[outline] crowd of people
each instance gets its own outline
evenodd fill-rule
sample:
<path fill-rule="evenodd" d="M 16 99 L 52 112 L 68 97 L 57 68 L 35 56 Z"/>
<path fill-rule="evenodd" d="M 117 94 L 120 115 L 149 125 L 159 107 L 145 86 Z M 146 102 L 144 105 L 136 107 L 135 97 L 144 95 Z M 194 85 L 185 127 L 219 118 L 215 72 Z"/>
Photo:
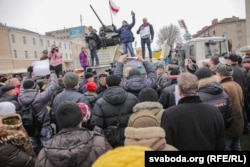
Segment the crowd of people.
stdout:
<path fill-rule="evenodd" d="M 141 153 L 146 150 L 177 151 L 201 151 L 205 150 L 218 151 L 241 151 L 240 135 L 248 132 L 249 110 L 248 106 L 250 94 L 250 71 L 250 53 L 243 58 L 235 54 L 231 54 L 225 58 L 225 64 L 219 62 L 217 57 L 211 57 L 207 67 L 198 67 L 194 61 L 185 60 L 185 72 L 181 72 L 178 67 L 166 72 L 165 64 L 159 63 L 155 66 L 140 56 L 136 60 L 141 62 L 146 71 L 146 75 L 141 75 L 141 71 L 134 67 L 126 71 L 122 68 L 127 60 L 127 55 L 121 55 L 112 75 L 104 72 L 96 75 L 90 67 L 84 71 L 83 80 L 74 72 L 66 72 L 61 79 L 56 75 L 60 65 L 54 64 L 49 66 L 50 75 L 44 76 L 45 80 L 33 75 L 33 66 L 27 67 L 27 75 L 22 78 L 7 78 L 3 75 L 1 76 L 0 99 L 0 164 L 6 166 L 99 166 L 103 163 L 110 164 L 119 162 L 113 159 L 109 161 L 112 154 L 118 154 L 122 157 L 132 150 L 140 150 L 137 155 L 145 156 Z M 20 113 L 26 105 L 31 105 L 35 123 L 31 125 L 26 123 Z M 116 134 L 110 138 L 108 132 Z"/>

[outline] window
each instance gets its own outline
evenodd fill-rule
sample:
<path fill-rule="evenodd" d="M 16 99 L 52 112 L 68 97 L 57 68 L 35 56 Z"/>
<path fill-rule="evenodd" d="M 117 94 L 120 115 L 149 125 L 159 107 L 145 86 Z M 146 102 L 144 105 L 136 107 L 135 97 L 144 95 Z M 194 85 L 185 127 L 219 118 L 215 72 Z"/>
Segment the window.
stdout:
<path fill-rule="evenodd" d="M 71 46 L 70 45 L 69 43 L 69 50 Z"/>
<path fill-rule="evenodd" d="M 40 39 L 40 45 L 43 46 L 43 39 Z"/>
<path fill-rule="evenodd" d="M 65 48 L 66 50 L 67 48 L 66 43 L 64 44 Z"/>
<path fill-rule="evenodd" d="M 68 59 L 68 55 L 66 53 L 65 56 L 66 54 L 66 59 Z"/>
<path fill-rule="evenodd" d="M 17 52 L 18 51 L 14 50 L 14 57 L 17 58 Z"/>
<path fill-rule="evenodd" d="M 28 58 L 28 53 L 29 52 L 25 51 L 25 58 Z"/>
<path fill-rule="evenodd" d="M 214 29 L 213 34 L 214 35 L 216 35 L 216 31 Z"/>
<path fill-rule="evenodd" d="M 53 41 L 53 45 L 56 45 L 56 43 L 57 42 Z"/>
<path fill-rule="evenodd" d="M 34 52 L 35 58 L 37 58 L 37 51 Z"/>
<path fill-rule="evenodd" d="M 15 38 L 14 34 L 11 35 L 12 43 L 15 43 Z"/>
<path fill-rule="evenodd" d="M 26 38 L 27 37 L 23 36 L 23 44 L 26 44 Z"/>
<path fill-rule="evenodd" d="M 36 45 L 35 38 L 33 38 L 33 45 Z"/>
<path fill-rule="evenodd" d="M 72 55 L 70 53 L 70 59 L 72 59 Z"/>
<path fill-rule="evenodd" d="M 50 47 L 50 41 L 48 39 L 47 42 L 48 47 Z"/>
<path fill-rule="evenodd" d="M 59 48 L 61 48 L 61 42 L 59 42 Z"/>

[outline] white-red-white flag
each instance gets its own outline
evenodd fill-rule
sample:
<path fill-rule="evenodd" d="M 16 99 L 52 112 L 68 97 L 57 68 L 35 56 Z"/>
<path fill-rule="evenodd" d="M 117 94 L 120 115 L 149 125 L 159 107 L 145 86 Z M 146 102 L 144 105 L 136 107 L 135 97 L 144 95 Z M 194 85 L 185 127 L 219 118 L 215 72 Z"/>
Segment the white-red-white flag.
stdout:
<path fill-rule="evenodd" d="M 111 12 L 115 15 L 119 12 L 119 7 L 117 5 L 116 6 L 112 0 L 109 0 L 109 4 Z"/>

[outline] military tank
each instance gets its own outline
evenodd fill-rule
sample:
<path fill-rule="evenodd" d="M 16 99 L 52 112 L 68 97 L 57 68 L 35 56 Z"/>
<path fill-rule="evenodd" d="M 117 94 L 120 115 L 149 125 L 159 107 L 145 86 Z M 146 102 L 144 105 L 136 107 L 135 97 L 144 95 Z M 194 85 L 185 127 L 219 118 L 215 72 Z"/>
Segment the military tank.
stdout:
<path fill-rule="evenodd" d="M 100 28 L 98 34 L 101 30 L 105 30 L 104 31 L 106 34 L 106 45 L 109 46 L 113 46 L 119 44 L 120 44 L 120 40 L 119 35 L 118 33 L 114 32 L 112 25 L 105 25 L 99 17 L 92 6 L 90 5 L 91 8 L 94 13 L 98 19 L 102 26 Z"/>

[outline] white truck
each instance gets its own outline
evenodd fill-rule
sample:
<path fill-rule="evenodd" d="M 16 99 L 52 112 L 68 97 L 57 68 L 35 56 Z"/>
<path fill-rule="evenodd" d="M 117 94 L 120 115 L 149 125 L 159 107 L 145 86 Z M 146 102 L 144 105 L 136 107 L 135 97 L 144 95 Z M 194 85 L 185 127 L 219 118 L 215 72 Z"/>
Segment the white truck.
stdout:
<path fill-rule="evenodd" d="M 183 49 L 185 50 L 185 57 L 188 58 L 193 58 L 197 63 L 199 65 L 203 62 L 207 62 L 211 56 L 218 56 L 220 61 L 220 62 L 224 62 L 224 57 L 228 55 L 231 51 L 232 47 L 232 43 L 231 40 L 230 40 L 225 37 L 206 37 L 202 38 L 194 38 L 187 42 L 183 45 Z"/>

